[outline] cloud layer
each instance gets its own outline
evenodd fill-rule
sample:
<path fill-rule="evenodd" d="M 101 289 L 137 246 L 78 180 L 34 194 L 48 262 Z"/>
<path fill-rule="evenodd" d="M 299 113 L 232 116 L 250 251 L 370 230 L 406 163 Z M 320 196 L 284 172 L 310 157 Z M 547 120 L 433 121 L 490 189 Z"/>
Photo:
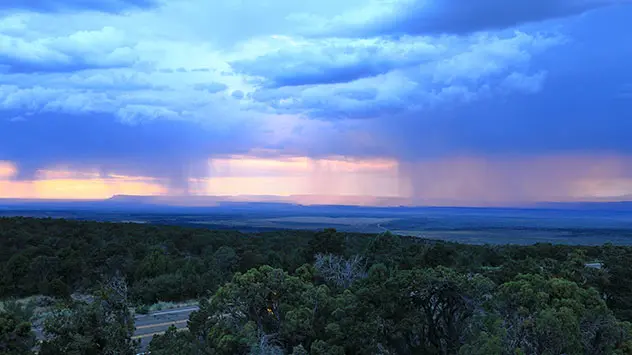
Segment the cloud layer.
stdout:
<path fill-rule="evenodd" d="M 632 132 L 632 73 L 627 58 L 632 58 L 632 44 L 624 40 L 632 10 L 625 0 L 539 1 L 443 1 L 305 1 L 228 1 L 213 5 L 201 0 L 164 2 L 140 1 L 4 1 L 0 7 L 0 161 L 9 161 L 18 168 L 17 180 L 35 179 L 39 170 L 58 166 L 76 169 L 95 169 L 103 173 L 154 177 L 181 191 L 191 178 L 207 177 L 209 158 L 246 153 L 267 158 L 295 156 L 321 158 L 330 156 L 395 160 L 408 167 L 441 159 L 474 156 L 484 159 L 502 156 L 517 160 L 564 154 L 632 154 L 628 132 Z M 623 179 L 631 172 L 620 170 Z M 416 174 L 414 167 L 404 174 Z"/>
<path fill-rule="evenodd" d="M 22 10 L 47 13 L 55 13 L 69 11 L 97 11 L 111 13 L 119 13 L 126 10 L 135 9 L 144 9 L 151 8 L 158 5 L 157 0 L 4 0 L 0 5 L 0 10 Z"/>
<path fill-rule="evenodd" d="M 480 0 L 476 1 L 458 0 L 397 0 L 390 11 L 378 12 L 365 23 L 352 25 L 348 25 L 347 31 L 351 34 L 356 35 L 378 34 L 383 35 L 409 35 L 450 33 L 465 34 L 480 31 L 499 30 L 524 24 L 565 17 L 580 14 L 590 10 L 630 2 L 626 0 L 516 0 L 512 1 L 494 0 Z"/>

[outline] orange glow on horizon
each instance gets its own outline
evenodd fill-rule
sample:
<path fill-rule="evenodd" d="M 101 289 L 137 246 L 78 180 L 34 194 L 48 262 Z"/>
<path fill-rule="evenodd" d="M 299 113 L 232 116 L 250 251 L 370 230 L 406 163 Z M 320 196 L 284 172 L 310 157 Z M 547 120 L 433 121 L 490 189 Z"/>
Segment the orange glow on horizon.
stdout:
<path fill-rule="evenodd" d="M 308 204 L 358 204 L 363 205 L 402 204 L 433 205 L 509 205 L 545 201 L 616 200 L 632 198 L 632 158 L 622 156 L 594 156 L 566 155 L 514 158 L 464 157 L 439 159 L 408 163 L 385 159 L 356 159 L 336 156 L 323 159 L 300 157 L 261 158 L 254 156 L 242 155 L 209 159 L 209 176 L 189 179 L 188 196 L 240 196 L 250 201 L 259 196 L 281 196 L 285 201 Z M 111 174 L 104 176 L 94 171 L 73 171 L 65 169 L 43 169 L 37 172 L 36 179 L 29 181 L 10 180 L 18 173 L 12 162 L 0 162 L 0 198 L 85 199 L 104 199 L 116 195 L 177 196 L 177 190 L 168 188 L 168 181 L 151 177 Z"/>
<path fill-rule="evenodd" d="M 39 170 L 36 175 L 37 179 L 28 181 L 14 181 L 6 179 L 0 179 L 0 198 L 52 199 L 105 199 L 117 194 L 136 195 L 159 195 L 168 193 L 166 188 L 152 181 L 153 179 L 144 180 L 143 178 L 118 175 L 101 178 L 98 173 L 57 170 Z"/>
<path fill-rule="evenodd" d="M 82 171 L 58 170 L 38 170 L 36 174 L 36 180 L 71 180 L 69 179 L 86 180 L 97 179 L 102 178 L 98 172 Z"/>

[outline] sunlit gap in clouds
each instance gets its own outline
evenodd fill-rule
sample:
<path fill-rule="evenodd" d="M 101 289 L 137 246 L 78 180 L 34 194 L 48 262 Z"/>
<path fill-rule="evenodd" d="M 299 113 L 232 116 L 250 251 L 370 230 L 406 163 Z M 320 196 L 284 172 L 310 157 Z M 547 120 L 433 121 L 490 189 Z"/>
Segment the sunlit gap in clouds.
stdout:
<path fill-rule="evenodd" d="M 97 171 L 74 171 L 62 168 L 38 170 L 33 180 L 15 180 L 18 170 L 15 164 L 3 160 L 0 164 L 0 198 L 50 199 L 105 199 L 117 194 L 154 195 L 167 193 L 166 189 L 153 178 L 116 175 L 101 176 Z"/>
<path fill-rule="evenodd" d="M 209 159 L 207 176 L 190 178 L 186 196 L 178 190 L 170 189 L 168 180 L 151 177 L 104 174 L 95 171 L 76 171 L 61 167 L 39 170 L 33 180 L 16 180 L 17 168 L 10 162 L 0 162 L 0 198 L 84 199 L 104 199 L 116 195 L 139 195 L 175 197 L 164 202 L 181 202 L 201 196 L 233 197 L 243 201 L 281 201 L 308 204 L 509 206 L 522 205 L 545 201 L 614 201 L 628 199 L 632 196 L 632 159 L 626 156 L 608 155 L 558 155 L 527 157 L 501 157 L 467 156 L 408 162 L 382 158 L 364 159 L 335 156 L 320 159 L 305 157 L 261 157 L 254 155 L 234 155 Z"/>
<path fill-rule="evenodd" d="M 398 165 L 396 161 L 380 159 L 353 159 L 341 157 L 333 157 L 321 159 L 302 157 L 272 158 L 260 158 L 249 156 L 231 156 L 233 157 L 211 159 L 209 178 L 196 181 L 194 194 L 211 195 L 272 195 L 281 196 L 304 195 L 351 196 L 363 196 L 402 197 L 399 188 Z"/>
<path fill-rule="evenodd" d="M 315 159 L 303 157 L 271 158 L 260 158 L 253 156 L 230 156 L 209 160 L 209 171 L 207 177 L 189 179 L 188 190 L 184 199 L 191 196 L 278 196 L 286 197 L 300 195 L 295 202 L 372 204 L 375 196 L 384 197 L 402 197 L 398 187 L 399 182 L 397 162 L 380 159 L 363 160 L 334 157 L 323 159 Z M 34 180 L 24 181 L 11 180 L 17 171 L 12 163 L 4 163 L 0 172 L 0 196 L 6 198 L 23 198 L 90 199 L 107 198 L 118 194 L 163 196 L 183 194 L 180 190 L 170 190 L 168 181 L 149 177 L 127 176 L 109 174 L 105 176 L 96 171 L 75 171 L 58 167 L 53 169 L 39 170 Z"/>

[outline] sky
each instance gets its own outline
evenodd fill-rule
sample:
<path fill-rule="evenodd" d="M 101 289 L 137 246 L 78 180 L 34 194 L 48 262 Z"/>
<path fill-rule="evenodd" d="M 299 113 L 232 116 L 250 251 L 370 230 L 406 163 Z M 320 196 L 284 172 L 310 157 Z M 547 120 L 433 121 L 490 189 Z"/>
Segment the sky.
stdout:
<path fill-rule="evenodd" d="M 0 198 L 107 198 L 116 194 L 184 196 L 211 195 L 321 196 L 323 202 L 354 203 L 360 195 L 364 204 L 377 204 L 385 198 L 416 205 L 518 205 L 543 201 L 632 200 L 632 57 L 631 0 L 302 0 L 3 0 L 0 4 Z"/>

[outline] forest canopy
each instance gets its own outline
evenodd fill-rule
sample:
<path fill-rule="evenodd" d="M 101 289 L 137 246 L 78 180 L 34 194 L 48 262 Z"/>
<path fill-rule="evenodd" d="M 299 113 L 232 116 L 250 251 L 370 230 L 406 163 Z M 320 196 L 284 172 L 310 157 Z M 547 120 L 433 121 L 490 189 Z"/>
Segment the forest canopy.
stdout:
<path fill-rule="evenodd" d="M 130 340 L 134 325 L 128 309 L 163 301 L 199 300 L 200 309 L 191 315 L 185 332 L 174 329 L 152 339 L 151 354 L 632 354 L 632 248 L 619 246 L 578 246 L 539 244 L 530 246 L 458 244 L 385 234 L 376 235 L 345 233 L 330 229 L 319 231 L 284 231 L 249 234 L 227 231 L 120 223 L 81 222 L 56 219 L 3 218 L 0 222 L 0 298 L 6 300 L 35 295 L 48 295 L 61 302 L 43 327 L 47 338 L 41 345 L 41 353 L 134 353 L 136 344 Z M 0 308 L 0 354 L 28 354 L 36 346 L 28 312 L 18 306 Z M 93 294 L 93 302 L 78 301 L 72 294 Z M 601 267 L 588 267 L 587 263 L 596 263 Z"/>

